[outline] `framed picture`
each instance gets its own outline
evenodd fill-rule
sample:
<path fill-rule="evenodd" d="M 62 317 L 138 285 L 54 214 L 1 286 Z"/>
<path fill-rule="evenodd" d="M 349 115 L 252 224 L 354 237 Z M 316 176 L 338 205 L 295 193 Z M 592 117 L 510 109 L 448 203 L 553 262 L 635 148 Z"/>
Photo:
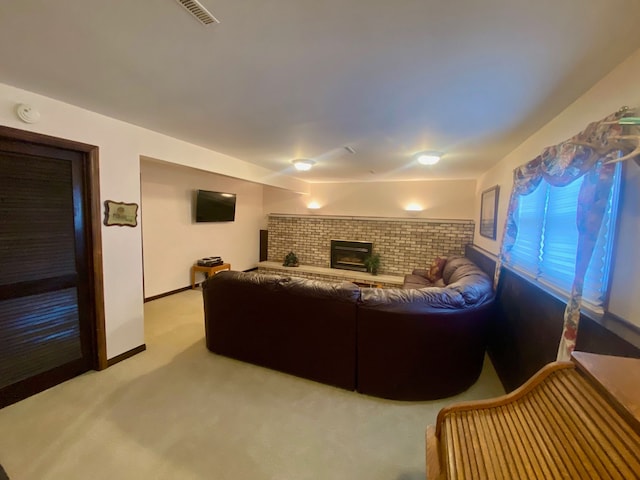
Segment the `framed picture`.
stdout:
<path fill-rule="evenodd" d="M 483 236 L 495 240 L 496 238 L 497 215 L 499 194 L 499 185 L 496 185 L 482 192 L 481 201 L 480 224 L 479 234 Z"/>
<path fill-rule="evenodd" d="M 128 226 L 133 227 L 137 226 L 137 215 L 138 205 L 134 203 L 115 202 L 107 199 L 104 203 L 105 207 L 104 218 L 104 225 L 109 226 Z"/>

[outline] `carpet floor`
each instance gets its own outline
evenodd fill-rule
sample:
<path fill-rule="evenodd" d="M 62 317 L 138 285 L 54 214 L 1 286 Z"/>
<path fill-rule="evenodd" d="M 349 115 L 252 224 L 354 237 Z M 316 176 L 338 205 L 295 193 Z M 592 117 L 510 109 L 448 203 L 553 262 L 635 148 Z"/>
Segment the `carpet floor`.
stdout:
<path fill-rule="evenodd" d="M 434 424 L 438 410 L 452 402 L 493 397 L 505 393 L 488 358 L 479 381 L 465 393 L 445 400 L 422 402 L 397 402 L 368 397 L 212 354 L 205 347 L 201 290 L 190 290 L 145 304 L 145 333 L 146 351 L 101 372 L 89 372 L 18 403 L 0 410 L 0 462 L 12 480 L 135 479 L 293 480 L 320 479 L 415 480 L 425 479 L 424 431 L 428 424 Z"/>

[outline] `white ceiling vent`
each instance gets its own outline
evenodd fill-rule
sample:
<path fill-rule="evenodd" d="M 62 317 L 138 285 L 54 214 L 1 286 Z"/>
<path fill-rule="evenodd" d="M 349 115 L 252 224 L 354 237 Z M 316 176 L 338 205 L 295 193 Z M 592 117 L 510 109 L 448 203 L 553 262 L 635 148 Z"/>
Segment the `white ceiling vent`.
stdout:
<path fill-rule="evenodd" d="M 206 26 L 212 24 L 221 23 L 196 0 L 177 0 L 183 7 L 201 23 Z"/>

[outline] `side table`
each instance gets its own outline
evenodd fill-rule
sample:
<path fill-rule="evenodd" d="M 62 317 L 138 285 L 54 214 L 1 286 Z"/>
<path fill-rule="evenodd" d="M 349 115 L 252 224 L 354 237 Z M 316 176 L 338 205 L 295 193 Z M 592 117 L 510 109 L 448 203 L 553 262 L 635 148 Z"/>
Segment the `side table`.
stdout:
<path fill-rule="evenodd" d="M 196 285 L 195 284 L 195 272 L 203 272 L 210 276 L 221 271 L 226 270 L 231 270 L 231 265 L 228 263 L 222 263 L 224 264 L 209 267 L 205 266 L 200 266 L 196 264 L 192 265 L 191 270 L 191 288 L 194 289 Z"/>

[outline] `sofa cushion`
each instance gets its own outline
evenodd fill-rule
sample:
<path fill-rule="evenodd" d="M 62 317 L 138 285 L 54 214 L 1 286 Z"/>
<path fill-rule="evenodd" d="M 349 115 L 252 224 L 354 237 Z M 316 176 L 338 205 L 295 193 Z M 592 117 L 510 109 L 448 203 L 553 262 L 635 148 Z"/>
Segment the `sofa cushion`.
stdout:
<path fill-rule="evenodd" d="M 462 266 L 472 266 L 478 268 L 473 262 L 464 257 L 458 256 L 453 256 L 448 258 L 443 269 L 442 276 L 444 283 L 448 285 L 460 279 L 456 276 L 454 277 L 455 272 Z"/>
<path fill-rule="evenodd" d="M 426 312 L 435 309 L 453 309 L 465 307 L 465 300 L 461 293 L 453 289 L 436 287 L 429 287 L 417 289 L 407 289 L 391 288 L 387 289 L 369 288 L 361 288 L 361 294 L 360 303 L 362 307 L 369 308 L 373 307 L 388 311 L 401 310 L 405 312 Z"/>
<path fill-rule="evenodd" d="M 457 281 L 447 285 L 447 288 L 456 291 L 463 297 L 466 304 L 471 305 L 481 304 L 494 297 L 491 279 L 476 266 L 477 270 L 473 273 L 468 273 Z M 460 267 L 459 270 L 465 267 Z"/>
<path fill-rule="evenodd" d="M 359 287 L 353 283 L 349 282 L 330 283 L 324 281 L 295 277 L 288 277 L 279 283 L 279 287 L 282 291 L 292 295 L 298 295 L 310 298 L 327 299 L 340 301 L 355 302 L 359 299 L 360 293 Z"/>
<path fill-rule="evenodd" d="M 426 276 L 431 282 L 435 282 L 441 278 L 442 278 L 443 269 L 446 264 L 447 260 L 446 258 L 441 258 L 439 257 L 434 260 L 429 268 Z"/>
<path fill-rule="evenodd" d="M 428 287 L 433 285 L 426 277 L 421 275 L 415 274 L 407 274 L 404 278 L 403 289 L 412 289 Z"/>

